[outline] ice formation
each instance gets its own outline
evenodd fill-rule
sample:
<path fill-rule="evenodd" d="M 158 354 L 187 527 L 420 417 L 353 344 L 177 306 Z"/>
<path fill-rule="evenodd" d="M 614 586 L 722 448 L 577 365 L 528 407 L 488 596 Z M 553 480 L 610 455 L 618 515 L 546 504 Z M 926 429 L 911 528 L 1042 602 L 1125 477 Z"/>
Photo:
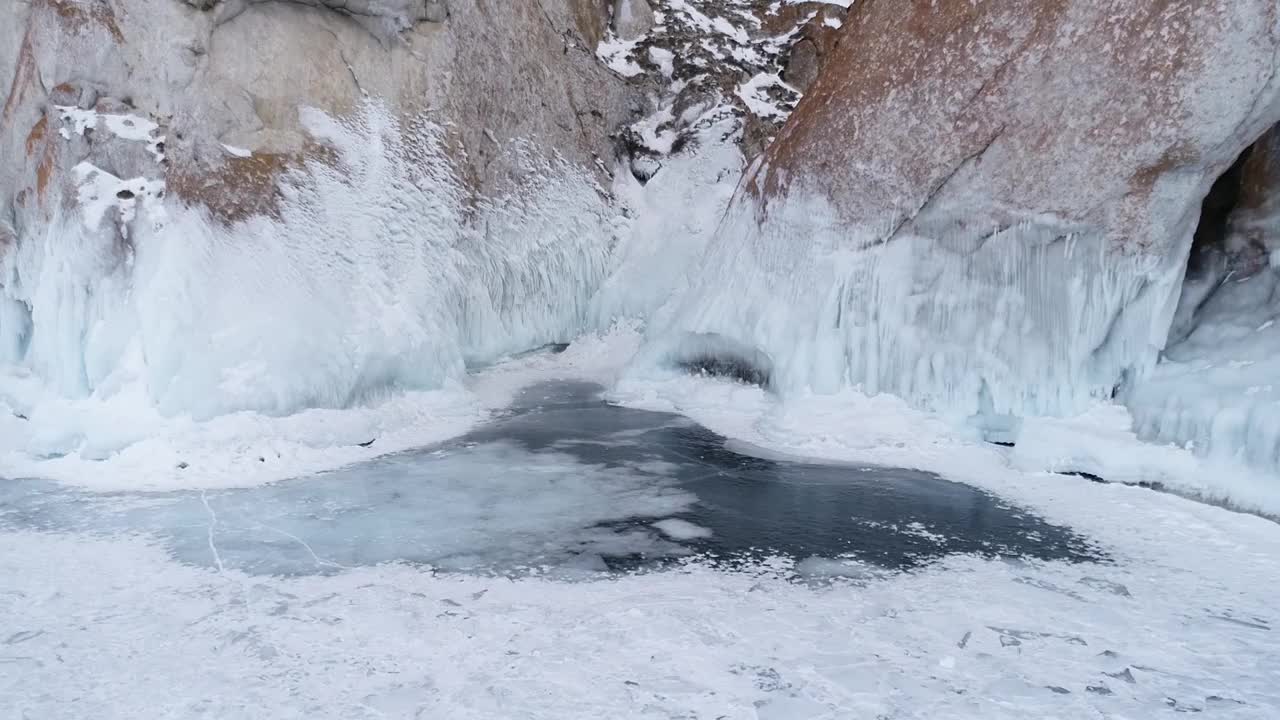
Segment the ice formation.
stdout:
<path fill-rule="evenodd" d="M 1134 386 L 1124 398 L 1135 418 L 1135 428 L 1141 437 L 1160 443 L 1173 443 L 1213 460 L 1239 463 L 1272 472 L 1280 471 L 1280 328 L 1275 321 L 1280 314 L 1280 269 L 1270 267 L 1250 277 L 1224 277 L 1196 313 L 1195 325 L 1187 337 L 1170 347 L 1150 378 Z"/>
<path fill-rule="evenodd" d="M 0 316 L 0 348 L 11 363 L 17 358 L 62 394 L 107 397 L 139 381 L 164 413 L 206 417 L 239 410 L 286 413 L 309 407 L 341 407 L 388 388 L 429 388 L 460 375 L 465 365 L 575 335 L 588 321 L 588 299 L 604 278 L 617 235 L 617 219 L 592 181 L 561 163 L 524 152 L 529 184 L 469 207 L 441 147 L 442 130 L 426 121 L 402 129 L 377 104 L 369 103 L 349 122 L 304 110 L 304 123 L 315 140 L 333 150 L 333 162 L 314 160 L 284 180 L 279 216 L 258 216 L 227 226 L 198 211 L 160 201 L 162 186 L 122 181 L 87 166 L 82 172 L 79 210 L 56 218 L 41 241 L 24 242 L 4 257 L 4 309 Z"/>
<path fill-rule="evenodd" d="M 761 223 L 752 202 L 733 207 L 703 260 L 704 269 L 666 327 L 654 330 L 654 361 L 683 359 L 693 344 L 704 354 L 719 337 L 735 356 L 758 352 L 769 365 L 772 385 L 784 392 L 809 388 L 827 393 L 848 386 L 900 395 L 936 411 L 962 415 L 1056 414 L 1084 408 L 1092 398 L 1109 397 L 1124 376 L 1148 372 L 1176 304 L 1181 263 L 1110 252 L 1102 238 L 1050 220 L 998 230 L 980 240 L 942 240 L 910 235 L 882 244 L 873 229 L 850 227 L 816 197 L 811 202 L 789 202 Z"/>

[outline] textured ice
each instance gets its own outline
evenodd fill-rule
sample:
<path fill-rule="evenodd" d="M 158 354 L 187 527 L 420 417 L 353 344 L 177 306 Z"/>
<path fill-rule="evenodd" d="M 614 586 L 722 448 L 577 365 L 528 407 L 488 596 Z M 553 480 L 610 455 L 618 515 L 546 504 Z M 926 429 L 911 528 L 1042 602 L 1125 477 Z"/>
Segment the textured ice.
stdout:
<path fill-rule="evenodd" d="M 575 336 L 586 324 L 589 297 L 605 276 L 611 248 L 618 242 L 614 213 L 602 203 L 599 189 L 568 166 L 527 153 L 526 171 L 537 180 L 469 208 L 442 150 L 442 130 L 426 122 L 401 129 L 372 102 L 348 122 L 304 110 L 303 120 L 315 140 L 334 149 L 334 163 L 312 162 L 284 182 L 278 217 L 257 217 L 224 227 L 195 210 L 141 202 L 120 220 L 125 243 L 99 220 L 104 211 L 92 202 L 84 206 L 85 227 L 73 216 L 54 223 L 43 240 L 24 243 L 6 256 L 4 294 L 27 312 L 6 311 L 0 331 L 9 354 L 20 344 L 25 364 L 63 395 L 107 398 L 138 382 L 165 414 L 190 413 L 198 419 L 243 409 L 282 414 L 309 407 L 343 407 L 382 391 L 432 388 L 461 375 L 465 364 Z"/>
<path fill-rule="evenodd" d="M 771 206 L 763 221 L 752 201 L 735 202 L 703 258 L 690 291 L 680 298 L 668 324 L 651 330 L 650 359 L 678 363 L 691 351 L 705 355 L 709 339 L 719 339 L 733 355 L 758 354 L 770 369 L 771 384 L 781 392 L 859 387 L 868 394 L 891 392 L 928 409 L 957 417 L 1056 414 L 1079 411 L 1098 398 L 1109 398 L 1124 378 L 1144 375 L 1154 363 L 1176 304 L 1181 263 L 1112 252 L 1104 238 L 1044 219 L 1036 223 L 938 240 L 910 235 L 882 244 L 874 229 L 838 222 L 834 211 L 821 202 L 789 201 Z"/>
<path fill-rule="evenodd" d="M 1280 327 L 1275 323 L 1280 314 L 1280 269 L 1268 268 L 1248 277 L 1225 277 L 1215 282 L 1212 290 L 1183 300 L 1196 311 L 1187 321 L 1187 337 L 1172 345 L 1149 378 L 1132 386 L 1122 398 L 1134 417 L 1134 429 L 1141 438 L 1157 443 L 1172 444 L 1216 464 L 1221 469 L 1204 482 L 1206 495 L 1224 497 L 1280 515 L 1280 483 L 1274 478 L 1280 471 Z M 1261 482 L 1257 474 L 1270 474 L 1270 482 Z"/>
<path fill-rule="evenodd" d="M 708 529 L 678 518 L 669 518 L 653 523 L 653 526 L 667 536 L 675 540 L 690 540 L 711 537 L 714 533 Z"/>

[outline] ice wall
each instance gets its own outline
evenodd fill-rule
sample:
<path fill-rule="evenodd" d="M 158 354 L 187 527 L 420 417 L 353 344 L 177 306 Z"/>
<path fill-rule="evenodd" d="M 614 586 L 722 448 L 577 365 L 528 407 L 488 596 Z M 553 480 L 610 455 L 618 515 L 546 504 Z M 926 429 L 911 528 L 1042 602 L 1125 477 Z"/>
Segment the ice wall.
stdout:
<path fill-rule="evenodd" d="M 1043 217 L 983 232 L 930 237 L 907 233 L 883 243 L 884 229 L 841 222 L 817 192 L 776 201 L 763 221 L 753 200 L 734 203 L 691 286 L 666 325 L 653 331 L 649 354 L 655 362 L 683 362 L 688 354 L 714 352 L 715 338 L 736 358 L 758 352 L 770 366 L 771 383 L 783 392 L 805 387 L 826 393 L 843 386 L 857 386 L 869 393 L 892 392 L 926 408 L 954 415 L 1058 414 L 1083 409 L 1091 398 L 1109 397 L 1123 378 L 1147 373 L 1164 339 L 1177 297 L 1184 259 L 1119 253 L 1097 233 Z"/>
<path fill-rule="evenodd" d="M 1140 437 L 1153 442 L 1174 444 L 1217 462 L 1246 465 L 1269 472 L 1280 472 L 1280 324 L 1280 268 L 1268 267 L 1250 276 L 1224 276 L 1195 312 L 1187 338 L 1171 346 L 1150 377 L 1127 391 L 1123 397 L 1135 420 L 1135 429 Z M 1233 484 L 1228 477 L 1215 484 L 1228 488 Z"/>
<path fill-rule="evenodd" d="M 581 172 L 526 147 L 519 151 L 523 177 L 498 197 L 473 202 L 462 190 L 442 148 L 443 131 L 428 121 L 400 128 L 380 106 L 369 101 L 348 121 L 305 110 L 301 117 L 314 142 L 329 148 L 284 179 L 278 213 L 225 225 L 160 197 L 99 212 L 86 202 L 57 216 L 40 237 L 25 237 L 3 259 L 0 311 L 0 360 L 36 375 L 61 394 L 107 396 L 140 383 L 162 411 L 203 417 L 240 410 L 285 413 L 307 407 L 342 407 L 384 390 L 433 387 L 461 374 L 465 364 L 576 335 L 588 320 L 588 300 L 604 278 L 622 227 L 603 190 Z"/>

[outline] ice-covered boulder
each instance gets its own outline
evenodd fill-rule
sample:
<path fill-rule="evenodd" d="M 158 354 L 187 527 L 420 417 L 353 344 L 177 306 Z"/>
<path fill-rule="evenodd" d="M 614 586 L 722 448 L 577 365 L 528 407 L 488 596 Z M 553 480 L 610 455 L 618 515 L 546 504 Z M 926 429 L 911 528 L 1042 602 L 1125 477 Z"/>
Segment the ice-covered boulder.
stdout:
<path fill-rule="evenodd" d="M 750 170 L 696 278 L 669 325 L 652 333 L 654 356 L 679 360 L 690 337 L 704 353 L 710 337 L 763 353 L 778 388 L 860 386 L 871 392 L 888 391 L 939 411 L 983 415 L 1068 412 L 1148 371 L 1165 343 L 1202 197 L 1238 154 L 1280 117 L 1280 10 L 1272 0 L 1173 0 L 1157 3 L 1086 0 L 1004 0 L 956 3 L 854 3 L 831 58 L 771 146 Z"/>

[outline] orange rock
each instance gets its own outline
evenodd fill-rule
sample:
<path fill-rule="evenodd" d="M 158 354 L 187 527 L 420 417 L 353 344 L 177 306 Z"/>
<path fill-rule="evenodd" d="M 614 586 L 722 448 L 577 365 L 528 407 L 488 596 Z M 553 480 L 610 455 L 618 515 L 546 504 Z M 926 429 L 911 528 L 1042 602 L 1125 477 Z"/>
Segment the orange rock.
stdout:
<path fill-rule="evenodd" d="M 1276 83 L 1276 54 L 1280 47 L 1280 9 L 1270 0 L 1166 0 L 1138 3 L 1109 0 L 945 0 L 941 2 L 887 2 L 871 0 L 854 4 L 829 63 L 768 152 L 751 185 L 768 199 L 784 195 L 796 181 L 825 194 L 847 220 L 884 226 L 888 238 L 931 209 L 936 218 L 948 205 L 980 224 L 1004 224 L 1044 214 L 1105 233 L 1125 248 L 1177 251 L 1189 239 L 1190 228 L 1173 208 L 1194 208 L 1210 183 L 1264 130 L 1280 118 L 1280 83 Z"/>

